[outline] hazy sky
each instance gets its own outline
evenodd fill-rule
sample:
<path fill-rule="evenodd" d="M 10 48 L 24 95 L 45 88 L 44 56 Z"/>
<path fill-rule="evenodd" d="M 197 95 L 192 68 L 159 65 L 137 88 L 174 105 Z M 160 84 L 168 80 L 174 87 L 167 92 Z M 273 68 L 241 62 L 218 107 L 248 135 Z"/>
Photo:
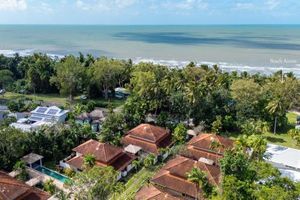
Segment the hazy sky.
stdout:
<path fill-rule="evenodd" d="M 0 0 L 0 24 L 275 24 L 300 24 L 300 0 Z"/>

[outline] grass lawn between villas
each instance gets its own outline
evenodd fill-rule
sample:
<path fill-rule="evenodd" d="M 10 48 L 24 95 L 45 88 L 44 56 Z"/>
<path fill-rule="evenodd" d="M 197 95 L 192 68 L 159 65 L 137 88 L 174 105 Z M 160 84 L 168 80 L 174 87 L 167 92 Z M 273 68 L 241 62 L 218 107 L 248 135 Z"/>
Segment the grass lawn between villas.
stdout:
<path fill-rule="evenodd" d="M 68 98 L 65 96 L 64 96 L 57 94 L 21 94 L 9 92 L 7 92 L 3 95 L 5 96 L 0 96 L 0 101 L 1 99 L 8 100 L 12 100 L 23 97 L 25 98 L 29 98 L 35 101 L 42 101 L 47 104 L 54 104 L 59 106 L 63 106 L 67 104 L 65 103 L 68 103 Z M 125 101 L 126 100 L 113 99 L 115 98 L 106 100 L 102 98 L 97 98 L 99 99 L 90 99 L 96 102 L 98 104 L 105 104 L 110 103 L 112 104 L 114 108 L 116 108 L 123 105 Z M 83 100 L 80 100 L 80 96 L 78 96 L 74 98 L 74 100 L 73 104 L 78 103 L 79 103 Z"/>
<path fill-rule="evenodd" d="M 288 112 L 287 115 L 288 120 L 289 124 L 287 130 L 284 132 L 273 134 L 275 133 L 269 132 L 264 134 L 268 143 L 276 144 L 279 145 L 293 148 L 298 149 L 300 149 L 300 147 L 296 145 L 296 143 L 287 133 L 289 130 L 295 127 L 297 114 L 293 112 Z M 239 135 L 240 134 L 236 134 L 232 135 L 232 133 L 230 139 L 236 139 Z"/>
<path fill-rule="evenodd" d="M 124 191 L 115 197 L 114 197 L 109 200 L 122 200 L 127 199 L 129 200 L 134 199 L 135 196 L 137 191 L 142 187 L 148 183 L 148 180 L 150 180 L 160 168 L 161 166 L 159 165 L 157 166 L 155 166 L 154 169 L 148 169 L 144 167 L 139 171 L 135 174 L 126 182 Z"/>

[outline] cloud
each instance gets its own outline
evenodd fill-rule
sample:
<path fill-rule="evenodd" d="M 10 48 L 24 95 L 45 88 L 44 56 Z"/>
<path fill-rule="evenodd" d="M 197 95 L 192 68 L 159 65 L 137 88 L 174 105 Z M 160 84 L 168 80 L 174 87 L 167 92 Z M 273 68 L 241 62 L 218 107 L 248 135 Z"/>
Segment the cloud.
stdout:
<path fill-rule="evenodd" d="M 44 12 L 50 13 L 54 12 L 54 11 L 50 4 L 49 4 L 45 2 L 41 2 L 40 7 L 41 11 Z"/>
<path fill-rule="evenodd" d="M 138 0 L 88 0 L 90 1 L 77 0 L 76 2 L 76 6 L 81 9 L 84 10 L 92 10 L 109 11 L 115 9 L 120 9 L 132 6 L 138 2 Z"/>
<path fill-rule="evenodd" d="M 169 9 L 181 10 L 185 10 L 198 9 L 206 9 L 208 6 L 209 5 L 202 0 L 179 0 L 181 1 L 173 2 L 175 1 L 170 1 L 164 2 L 162 3 L 162 7 Z"/>
<path fill-rule="evenodd" d="M 281 1 L 279 0 L 266 0 L 265 4 L 267 7 L 267 9 L 272 10 L 276 8 L 280 5 Z"/>
<path fill-rule="evenodd" d="M 27 4 L 26 0 L 0 0 L 0 10 L 5 11 L 9 11 L 22 10 L 26 10 L 27 8 Z"/>
<path fill-rule="evenodd" d="M 236 3 L 235 5 L 235 9 L 242 10 L 247 10 L 255 8 L 255 5 L 252 3 Z"/>
<path fill-rule="evenodd" d="M 277 8 L 278 8 L 281 3 L 281 0 L 263 0 L 265 1 L 257 2 L 239 2 L 234 5 L 234 9 L 241 10 L 257 10 L 265 12 L 267 11 L 271 11 Z"/>

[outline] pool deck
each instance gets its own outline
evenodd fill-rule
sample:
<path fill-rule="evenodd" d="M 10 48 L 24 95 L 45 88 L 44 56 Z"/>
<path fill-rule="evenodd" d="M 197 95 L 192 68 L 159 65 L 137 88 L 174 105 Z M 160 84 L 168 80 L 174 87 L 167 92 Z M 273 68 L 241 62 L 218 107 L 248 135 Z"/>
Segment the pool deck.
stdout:
<path fill-rule="evenodd" d="M 47 175 L 32 168 L 27 167 L 26 170 L 32 179 L 28 181 L 30 184 L 34 184 L 35 182 L 35 185 L 39 183 L 40 182 L 44 183 L 49 180 L 53 180 L 54 185 L 59 189 L 67 193 L 71 192 L 66 188 L 64 187 L 64 183 Z M 32 181 L 32 182 L 29 181 L 33 180 Z"/>

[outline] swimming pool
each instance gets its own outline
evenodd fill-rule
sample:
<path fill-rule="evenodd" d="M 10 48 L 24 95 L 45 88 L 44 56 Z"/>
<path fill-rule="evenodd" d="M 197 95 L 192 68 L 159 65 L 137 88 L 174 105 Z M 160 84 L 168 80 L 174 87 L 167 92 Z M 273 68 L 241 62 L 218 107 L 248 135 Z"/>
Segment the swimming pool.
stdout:
<path fill-rule="evenodd" d="M 52 170 L 42 166 L 38 166 L 37 168 L 34 168 L 38 171 L 49 176 L 58 180 L 64 183 L 65 182 L 69 180 L 69 178 Z"/>

